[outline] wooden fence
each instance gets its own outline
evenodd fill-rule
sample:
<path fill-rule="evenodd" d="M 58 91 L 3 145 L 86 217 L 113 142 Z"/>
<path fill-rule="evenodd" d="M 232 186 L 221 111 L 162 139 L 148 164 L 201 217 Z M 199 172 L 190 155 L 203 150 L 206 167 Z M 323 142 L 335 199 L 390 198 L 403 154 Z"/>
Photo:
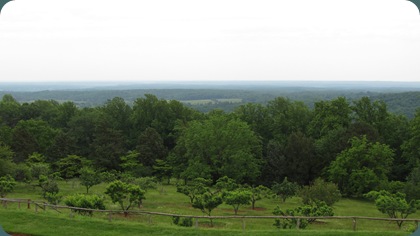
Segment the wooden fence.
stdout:
<path fill-rule="evenodd" d="M 0 198 L 3 207 L 7 208 L 7 203 L 17 203 L 20 210 L 23 204 L 29 209 L 34 208 L 35 212 L 38 212 L 41 208 L 44 212 L 49 207 L 54 210 L 61 213 L 58 209 L 81 210 L 91 212 L 98 212 L 108 214 L 108 220 L 112 221 L 114 215 L 121 214 L 148 215 L 148 222 L 151 223 L 151 216 L 156 215 L 156 216 L 175 217 L 181 217 L 194 219 L 194 226 L 198 228 L 199 219 L 206 219 L 210 220 L 215 219 L 242 219 L 242 228 L 244 231 L 246 227 L 245 220 L 248 219 L 297 219 L 297 224 L 296 228 L 300 229 L 300 221 L 303 219 L 309 220 L 313 219 L 339 220 L 352 220 L 352 228 L 355 232 L 357 229 L 357 220 L 381 221 L 396 222 L 396 221 L 409 222 L 414 222 L 418 228 L 419 219 L 411 219 L 389 218 L 383 218 L 359 216 L 320 216 L 316 217 L 298 216 L 241 216 L 237 215 L 227 216 L 206 216 L 186 215 L 156 212 L 142 211 L 138 210 L 134 211 L 108 210 L 103 210 L 73 207 L 49 204 L 45 202 L 33 201 L 30 199 L 16 199 Z"/>

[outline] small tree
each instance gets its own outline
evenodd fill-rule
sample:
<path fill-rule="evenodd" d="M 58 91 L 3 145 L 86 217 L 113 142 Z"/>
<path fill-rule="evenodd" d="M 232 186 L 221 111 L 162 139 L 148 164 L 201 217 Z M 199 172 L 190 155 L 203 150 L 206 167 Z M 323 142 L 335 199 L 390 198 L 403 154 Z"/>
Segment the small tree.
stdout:
<path fill-rule="evenodd" d="M 86 187 L 86 191 L 87 195 L 89 193 L 89 189 L 93 186 L 100 184 L 101 182 L 100 174 L 91 168 L 89 167 L 83 167 L 79 172 L 80 176 L 79 177 L 81 184 Z"/>
<path fill-rule="evenodd" d="M 223 203 L 222 197 L 218 194 L 214 194 L 210 192 L 204 192 L 206 193 L 196 196 L 192 205 L 195 208 L 200 209 L 203 213 L 209 215 L 207 216 L 211 216 L 211 212 L 216 208 Z M 211 218 L 210 219 L 210 225 L 213 226 L 213 222 Z"/>
<path fill-rule="evenodd" d="M 225 196 L 224 197 L 224 202 L 229 205 L 231 205 L 234 209 L 235 215 L 237 215 L 238 210 L 241 205 L 248 205 L 252 202 L 251 201 L 252 192 L 249 191 L 244 189 L 239 189 L 235 190 L 226 192 Z"/>
<path fill-rule="evenodd" d="M 259 200 L 270 195 L 271 191 L 270 189 L 262 185 L 260 185 L 256 187 L 252 186 L 248 186 L 244 188 L 246 189 L 252 193 L 251 198 L 251 206 L 254 211 L 255 207 L 255 203 Z"/>
<path fill-rule="evenodd" d="M 58 173 L 47 176 L 45 175 L 41 175 L 38 180 L 38 185 L 41 189 L 43 198 L 48 200 L 51 199 L 51 200 L 55 198 L 57 195 L 59 191 L 59 186 L 58 188 L 57 180 L 61 178 L 58 175 Z"/>
<path fill-rule="evenodd" d="M 211 182 L 212 181 L 202 178 L 196 178 L 187 185 L 181 185 L 177 186 L 177 192 L 183 193 L 184 194 L 189 197 L 191 203 L 192 205 L 194 201 L 197 196 L 203 194 L 208 191 L 209 186 Z"/>
<path fill-rule="evenodd" d="M 107 186 L 105 194 L 109 195 L 113 203 L 118 203 L 121 208 L 123 211 L 125 216 L 129 215 L 128 214 L 128 211 L 133 205 L 138 204 L 145 198 L 144 193 L 145 195 L 145 191 L 140 188 L 139 186 L 122 182 L 118 180 L 111 183 Z"/>
<path fill-rule="evenodd" d="M 169 165 L 168 161 L 159 159 L 156 159 L 155 163 L 153 166 L 153 170 L 154 174 L 157 178 L 159 181 L 163 181 L 164 178 L 166 178 L 167 183 L 169 185 L 171 176 L 172 176 L 173 168 L 171 165 Z"/>
<path fill-rule="evenodd" d="M 216 188 L 217 192 L 231 191 L 235 190 L 240 187 L 239 186 L 236 182 L 236 181 L 226 176 L 219 178 L 216 182 L 215 186 L 214 187 Z"/>
<path fill-rule="evenodd" d="M 317 201 L 311 205 L 305 205 L 297 208 L 296 211 L 297 212 L 302 215 L 305 216 L 311 217 L 324 216 L 333 216 L 334 214 L 333 209 L 332 207 L 327 205 L 325 202 L 321 201 Z M 316 219 L 314 218 L 312 219 L 308 219 L 308 222 L 311 223 L 315 221 Z"/>
<path fill-rule="evenodd" d="M 7 194 L 12 192 L 16 184 L 15 180 L 9 175 L 5 175 L 7 176 L 0 177 L 0 196 L 1 198 L 5 198 Z"/>
<path fill-rule="evenodd" d="M 329 182 L 325 182 L 325 181 L 319 178 L 315 180 L 315 182 L 310 186 L 306 186 L 302 188 L 299 192 L 299 194 L 302 199 L 303 203 L 307 205 L 311 205 L 319 201 L 323 201 L 324 202 L 329 206 L 331 206 L 341 198 L 341 195 L 337 185 L 333 183 Z"/>
<path fill-rule="evenodd" d="M 292 182 L 288 181 L 287 177 L 285 177 L 282 183 L 276 183 L 272 186 L 272 190 L 278 197 L 282 199 L 283 202 L 285 202 L 287 198 L 290 198 L 296 195 L 299 189 L 299 185 L 294 182 Z"/>
<path fill-rule="evenodd" d="M 274 226 L 275 226 L 280 229 L 289 229 L 294 228 L 296 227 L 298 222 L 296 218 L 277 218 L 279 219 L 275 219 L 275 221 Z M 284 211 L 278 206 L 276 206 L 272 213 L 277 216 L 295 216 L 296 214 L 296 210 L 294 210 L 288 209 Z M 304 219 L 300 219 L 299 229 L 303 229 L 305 228 L 309 225 L 308 220 Z"/>
<path fill-rule="evenodd" d="M 411 200 L 409 203 L 405 198 L 405 194 L 399 192 L 394 194 L 390 193 L 387 191 L 382 190 L 380 191 L 372 191 L 366 194 L 365 193 L 365 197 L 375 200 L 375 204 L 379 211 L 386 214 L 391 218 L 397 218 L 404 219 L 408 217 L 408 215 L 415 213 L 420 207 L 420 200 Z M 400 229 L 404 221 L 395 221 Z"/>

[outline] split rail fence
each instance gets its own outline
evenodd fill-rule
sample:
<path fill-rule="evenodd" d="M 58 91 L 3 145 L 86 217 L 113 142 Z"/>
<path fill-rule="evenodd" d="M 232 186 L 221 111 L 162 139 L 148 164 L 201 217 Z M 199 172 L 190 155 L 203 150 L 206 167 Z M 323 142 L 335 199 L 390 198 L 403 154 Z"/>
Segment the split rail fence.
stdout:
<path fill-rule="evenodd" d="M 379 221 L 396 222 L 396 221 L 403 222 L 415 222 L 417 229 L 418 227 L 420 219 L 414 219 L 386 218 L 382 218 L 359 216 L 320 216 L 316 217 L 296 216 L 242 216 L 238 215 L 226 216 L 207 216 L 185 215 L 158 212 L 140 211 L 138 210 L 134 211 L 108 210 L 99 210 L 95 209 L 81 208 L 49 204 L 45 202 L 33 201 L 29 199 L 16 199 L 0 198 L 0 201 L 4 208 L 7 208 L 8 203 L 17 203 L 20 210 L 23 206 L 29 209 L 34 208 L 35 212 L 42 210 L 45 211 L 49 208 L 61 213 L 59 209 L 67 209 L 71 210 L 70 216 L 73 216 L 73 211 L 78 210 L 80 211 L 104 213 L 108 215 L 108 220 L 112 222 L 113 216 L 122 214 L 141 215 L 148 215 L 148 222 L 151 223 L 153 215 L 157 216 L 172 217 L 181 217 L 194 219 L 194 227 L 199 228 L 199 219 L 205 219 L 209 220 L 218 219 L 242 219 L 242 229 L 245 230 L 246 226 L 245 219 L 296 219 L 297 223 L 296 228 L 300 229 L 300 221 L 304 219 L 308 220 L 312 219 L 327 220 L 351 220 L 352 224 L 352 228 L 355 232 L 357 229 L 357 220 Z"/>

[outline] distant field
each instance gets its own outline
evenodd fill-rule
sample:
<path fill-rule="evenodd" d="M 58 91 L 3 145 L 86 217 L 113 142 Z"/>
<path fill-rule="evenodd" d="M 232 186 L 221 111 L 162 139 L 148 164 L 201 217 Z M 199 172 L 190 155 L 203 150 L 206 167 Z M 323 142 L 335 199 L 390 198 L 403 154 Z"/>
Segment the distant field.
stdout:
<path fill-rule="evenodd" d="M 235 98 L 232 98 L 228 99 L 211 99 L 193 100 L 183 100 L 179 102 L 186 103 L 192 105 L 205 105 L 209 104 L 226 103 L 242 103 L 243 101 L 243 99 Z"/>

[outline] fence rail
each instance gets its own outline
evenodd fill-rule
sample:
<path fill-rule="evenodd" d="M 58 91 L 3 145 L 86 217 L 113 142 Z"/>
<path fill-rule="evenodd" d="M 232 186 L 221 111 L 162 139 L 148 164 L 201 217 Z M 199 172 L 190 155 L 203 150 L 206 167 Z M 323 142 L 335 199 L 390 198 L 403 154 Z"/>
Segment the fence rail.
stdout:
<path fill-rule="evenodd" d="M 111 222 L 113 214 L 134 214 L 163 216 L 172 217 L 182 217 L 195 219 L 195 227 L 198 227 L 198 219 L 242 219 L 242 228 L 245 229 L 245 219 L 296 219 L 298 223 L 297 224 L 297 228 L 299 228 L 300 220 L 314 220 L 318 219 L 322 220 L 324 219 L 335 220 L 333 219 L 342 220 L 352 220 L 353 226 L 353 230 L 356 231 L 357 227 L 357 220 L 363 220 L 397 222 L 414 222 L 418 228 L 419 219 L 407 218 L 406 219 L 398 218 L 380 218 L 376 217 L 356 216 L 319 216 L 315 217 L 301 216 L 277 216 L 273 215 L 269 216 L 241 216 L 237 215 L 227 216 L 207 216 L 187 215 L 177 214 L 158 212 L 142 211 L 138 210 L 132 211 L 110 210 L 104 210 L 84 208 L 73 207 L 60 205 L 54 205 L 39 201 L 33 201 L 30 199 L 18 199 L 0 198 L 3 206 L 6 207 L 8 202 L 14 203 L 18 203 L 19 208 L 21 208 L 21 204 L 23 203 L 27 204 L 27 209 L 31 209 L 31 204 L 35 205 L 35 212 L 38 212 L 38 208 L 45 210 L 49 207 L 61 213 L 58 209 L 80 210 L 94 212 L 107 213 Z M 149 221 L 150 223 L 150 216 Z"/>

